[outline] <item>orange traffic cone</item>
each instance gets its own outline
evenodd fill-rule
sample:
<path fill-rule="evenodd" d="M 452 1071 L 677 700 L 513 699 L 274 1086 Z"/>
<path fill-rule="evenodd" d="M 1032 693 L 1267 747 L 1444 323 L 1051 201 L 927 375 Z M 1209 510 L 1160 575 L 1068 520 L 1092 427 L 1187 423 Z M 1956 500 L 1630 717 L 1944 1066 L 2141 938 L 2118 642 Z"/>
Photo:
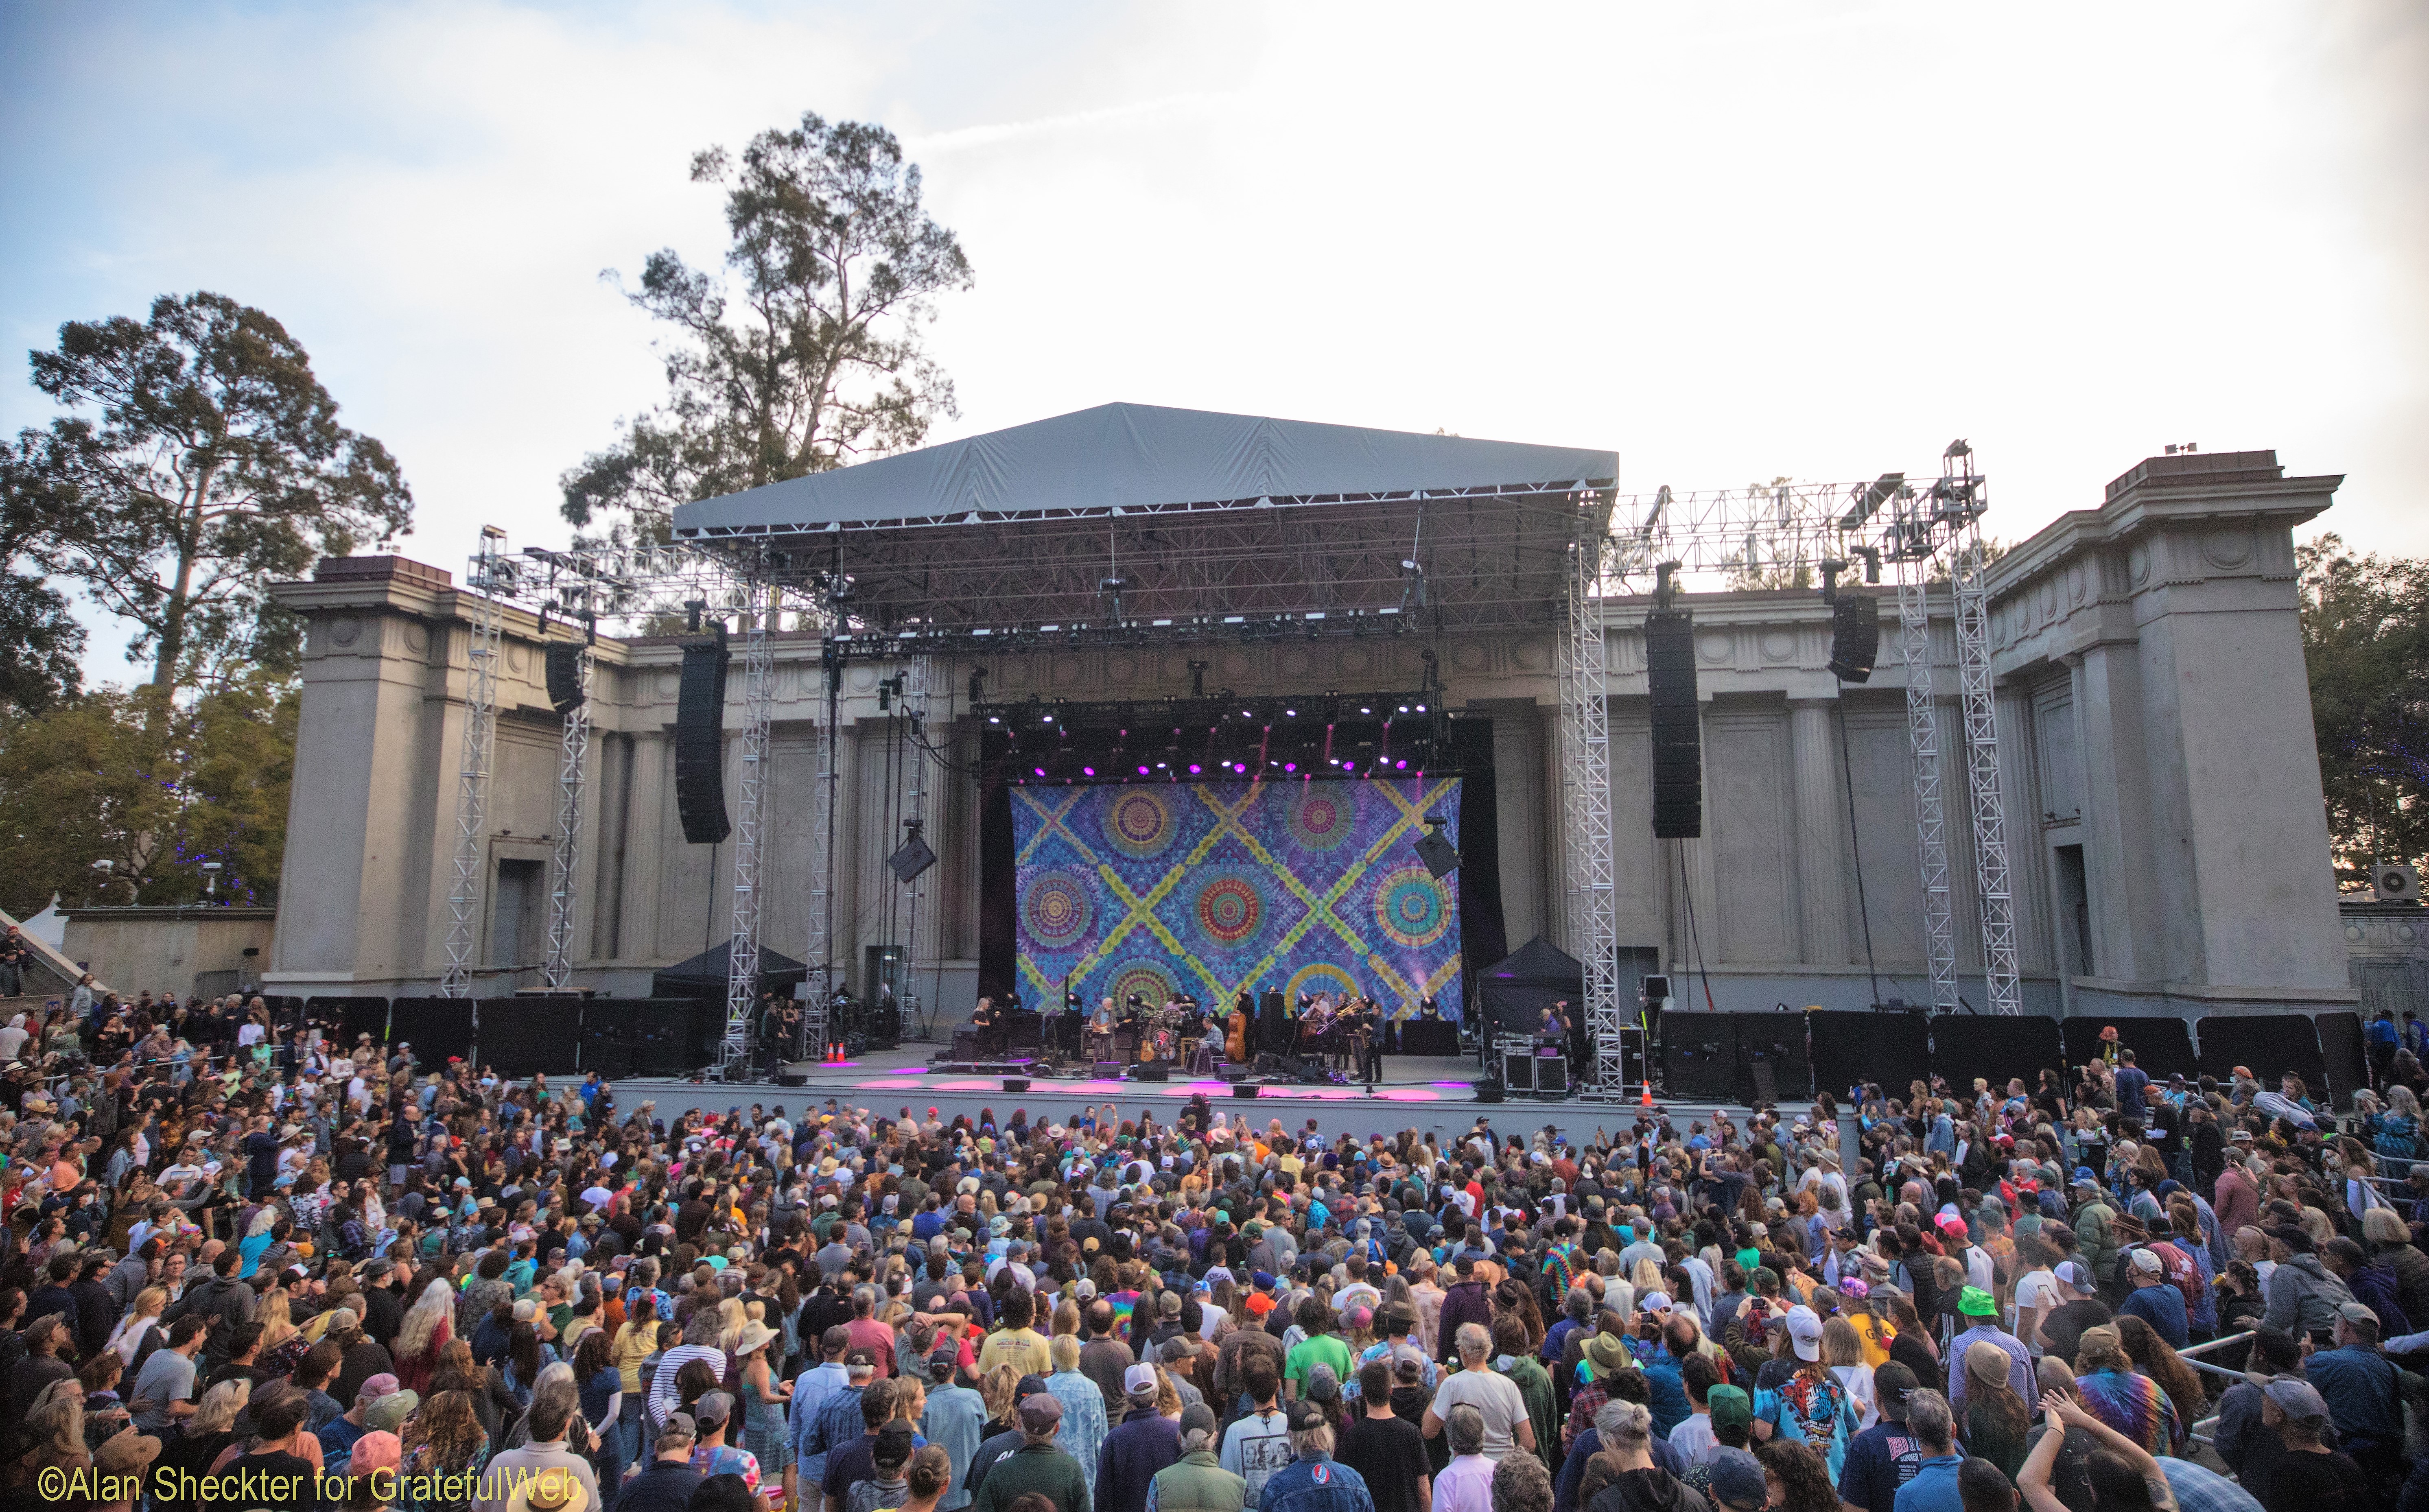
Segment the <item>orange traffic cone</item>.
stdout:
<path fill-rule="evenodd" d="M 1651 1109 L 1655 1105 L 1649 1083 L 1642 1084 L 1641 1105 L 1642 1109 Z"/>

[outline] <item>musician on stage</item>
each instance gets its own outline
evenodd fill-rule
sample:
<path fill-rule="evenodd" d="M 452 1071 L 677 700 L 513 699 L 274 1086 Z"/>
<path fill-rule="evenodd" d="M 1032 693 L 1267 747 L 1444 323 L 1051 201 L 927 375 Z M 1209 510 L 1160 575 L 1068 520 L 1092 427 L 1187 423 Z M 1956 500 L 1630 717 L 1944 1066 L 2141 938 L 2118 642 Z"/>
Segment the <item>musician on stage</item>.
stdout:
<path fill-rule="evenodd" d="M 1365 999 L 1359 1003 L 1350 1020 L 1350 1040 L 1360 1079 L 1370 1087 L 1380 1080 L 1381 1053 L 1381 1010 L 1372 999 Z"/>
<path fill-rule="evenodd" d="M 1006 1045 L 1005 1027 L 996 1010 L 991 996 L 981 996 L 978 1001 L 970 1022 L 977 1034 L 979 1045 L 983 1053 L 999 1057 L 1005 1053 Z"/>
<path fill-rule="evenodd" d="M 1539 1044 L 1559 1046 L 1565 1053 L 1570 1041 L 1572 1027 L 1567 1000 L 1560 1000 L 1544 1010 L 1543 1021 L 1538 1032 Z"/>
<path fill-rule="evenodd" d="M 1114 1031 L 1116 1022 L 1114 999 L 1110 994 L 1102 998 L 1088 1027 L 1092 1031 L 1108 1034 Z"/>

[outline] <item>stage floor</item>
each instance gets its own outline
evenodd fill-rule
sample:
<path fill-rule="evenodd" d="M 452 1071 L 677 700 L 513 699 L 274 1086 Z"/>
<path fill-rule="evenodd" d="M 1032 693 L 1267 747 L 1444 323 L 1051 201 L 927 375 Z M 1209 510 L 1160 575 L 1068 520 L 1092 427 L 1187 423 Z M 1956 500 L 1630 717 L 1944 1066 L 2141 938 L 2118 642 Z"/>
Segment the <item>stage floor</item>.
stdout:
<path fill-rule="evenodd" d="M 900 1117 L 905 1109 L 923 1119 L 933 1107 L 946 1119 L 991 1109 L 1000 1124 L 1016 1109 L 1026 1109 L 1032 1122 L 1067 1122 L 1092 1106 L 1103 1116 L 1136 1116 L 1143 1109 L 1168 1125 L 1192 1095 L 1200 1093 L 1233 1121 L 1280 1119 L 1296 1130 L 1313 1117 L 1324 1134 L 1393 1135 L 1408 1128 L 1441 1137 L 1463 1134 L 1484 1114 L 1506 1135 L 1550 1126 L 1576 1140 L 1591 1141 L 1598 1126 L 1616 1135 L 1633 1125 L 1636 1107 L 1512 1094 L 1500 1104 L 1479 1105 L 1473 1093 L 1479 1069 L 1470 1058 L 1386 1057 L 1376 1089 L 1260 1082 L 1253 1099 L 1236 1096 L 1231 1084 L 1210 1078 L 1144 1082 L 1096 1078 L 1033 1076 L 1024 1093 L 1006 1093 L 1001 1076 L 931 1070 L 937 1045 L 908 1044 L 894 1051 L 872 1052 L 842 1064 L 805 1062 L 787 1068 L 808 1078 L 800 1086 L 784 1086 L 768 1081 L 727 1085 L 639 1077 L 615 1083 L 617 1108 L 624 1113 L 652 1101 L 658 1116 L 670 1118 L 695 1107 L 719 1114 L 732 1109 L 784 1106 L 791 1115 L 828 1103 Z M 1664 1100 L 1661 1106 L 1675 1119 L 1708 1117 L 1715 1104 Z"/>

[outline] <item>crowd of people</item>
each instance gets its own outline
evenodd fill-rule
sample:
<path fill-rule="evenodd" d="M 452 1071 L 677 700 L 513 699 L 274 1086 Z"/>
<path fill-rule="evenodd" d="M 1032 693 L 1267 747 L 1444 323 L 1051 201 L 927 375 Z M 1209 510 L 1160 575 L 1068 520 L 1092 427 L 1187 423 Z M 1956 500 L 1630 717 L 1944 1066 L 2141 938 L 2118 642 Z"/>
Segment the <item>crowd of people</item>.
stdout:
<path fill-rule="evenodd" d="M 2153 1080 L 2124 1048 L 2024 1084 L 1873 1088 L 1740 1120 L 1628 1109 L 1610 1126 L 1360 1137 L 1233 1118 L 1195 1097 L 1171 1116 L 1099 1106 L 1040 1118 L 761 1101 L 663 1119 L 596 1078 L 515 1080 L 279 1018 L 263 1003 L 102 998 L 21 1013 L 0 1030 L 0 1493 L 30 1505 L 401 1508 L 407 1512 L 2013 1512 L 2429 1510 L 2429 1477 L 2406 1448 L 2411 1355 L 2429 1346 L 2429 1164 L 2401 1053 L 2338 1119 L 2296 1079 Z"/>

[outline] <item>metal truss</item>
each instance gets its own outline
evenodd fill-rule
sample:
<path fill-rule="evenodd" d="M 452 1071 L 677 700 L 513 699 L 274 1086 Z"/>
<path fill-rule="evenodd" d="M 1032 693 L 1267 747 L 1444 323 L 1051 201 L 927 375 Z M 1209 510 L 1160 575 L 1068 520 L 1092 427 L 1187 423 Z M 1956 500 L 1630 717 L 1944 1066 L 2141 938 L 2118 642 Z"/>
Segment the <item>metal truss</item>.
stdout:
<path fill-rule="evenodd" d="M 782 582 L 831 596 L 840 634 L 950 637 L 955 645 L 1004 646 L 1013 636 L 1132 642 L 1253 638 L 1262 633 L 1293 638 L 1553 626 L 1573 536 L 1570 501 L 1579 491 L 1608 507 L 1608 486 L 1562 485 L 1519 490 L 1477 490 L 1311 501 L 1262 501 L 1170 510 L 1135 509 L 850 529 L 768 539 L 768 556 Z"/>
<path fill-rule="evenodd" d="M 1989 555 L 1978 528 L 1978 509 L 1951 562 L 1970 798 L 1988 994 L 1992 1014 L 2018 1015 L 2022 1012 L 2008 851 L 2006 836 L 1991 656 L 1986 570 Z M 1971 451 L 1959 441 L 1943 459 L 1943 476 L 1936 493 L 1962 493 L 1970 503 L 1982 504 L 1983 482 L 1974 471 Z"/>
<path fill-rule="evenodd" d="M 826 695 L 824 715 L 817 721 L 817 772 L 812 797 L 809 869 L 810 895 L 806 920 L 804 960 L 807 968 L 797 1057 L 807 1060 L 813 1044 L 823 1050 L 827 1043 L 827 1021 L 834 986 L 831 966 L 834 945 L 834 831 L 840 744 L 839 717 L 840 665 L 829 656 L 821 669 Z"/>
<path fill-rule="evenodd" d="M 1949 873 L 1942 773 L 1934 700 L 1927 597 L 1928 564 L 1923 560 L 1900 563 L 1896 593 L 1899 615 L 1899 645 L 1906 670 L 1906 704 L 1914 778 L 1917 839 L 1925 909 L 1925 949 L 1935 1012 L 1954 1012 L 1958 1007 Z"/>
<path fill-rule="evenodd" d="M 1981 500 L 1917 488 L 1893 471 L 1868 482 L 1812 483 L 1780 482 L 1739 488 L 1620 496 L 1611 506 L 1612 549 L 1607 558 L 1607 593 L 1641 592 L 1638 581 L 1651 576 L 1660 563 L 1675 563 L 1674 585 L 1694 591 L 1820 586 L 1818 565 L 1825 560 L 1865 561 L 1865 582 L 1878 582 L 1882 563 L 1927 559 L 1939 544 L 1953 540 L 1980 515 Z"/>
<path fill-rule="evenodd" d="M 1584 1014 L 1594 1046 L 1595 1071 L 1590 1086 L 1579 1090 L 1591 1099 L 1615 1101 L 1625 1097 L 1622 1024 L 1618 1000 L 1615 886 L 1607 689 L 1607 650 L 1602 600 L 1595 592 L 1603 574 L 1601 520 L 1593 501 L 1582 497 L 1575 502 L 1566 601 L 1566 633 L 1561 637 L 1558 667 L 1562 704 L 1561 738 L 1565 842 L 1563 854 L 1572 948 L 1583 966 Z"/>
<path fill-rule="evenodd" d="M 906 838 L 923 835 L 928 775 L 928 745 L 923 729 L 928 710 L 934 659 L 921 654 L 910 662 L 903 698 L 905 722 L 912 737 L 905 747 L 903 809 Z M 919 919 L 926 890 L 927 868 L 900 884 L 907 913 L 902 958 L 902 986 L 896 995 L 903 1037 L 926 1032 L 917 985 Z"/>
<path fill-rule="evenodd" d="M 543 985 L 552 991 L 569 987 L 572 966 L 572 947 L 583 805 L 591 722 L 589 698 L 593 663 L 591 645 L 587 635 L 580 648 L 576 663 L 576 700 L 564 715 L 558 779 L 557 834 L 552 860 L 551 912 Z"/>
<path fill-rule="evenodd" d="M 444 997 L 468 998 L 480 935 L 480 907 L 486 892 L 487 784 L 493 757 L 496 714 L 496 672 L 504 605 L 498 594 L 506 576 L 502 570 L 504 532 L 485 526 L 468 573 L 467 593 L 457 595 L 468 622 L 468 654 L 464 724 L 455 814 L 456 831 L 449 901 L 449 925 L 439 993 Z"/>
<path fill-rule="evenodd" d="M 758 1010 L 759 928 L 761 922 L 766 790 L 773 687 L 773 648 L 768 623 L 772 613 L 763 610 L 750 616 L 744 633 L 744 710 L 740 742 L 738 793 L 735 816 L 726 1023 L 717 1068 L 722 1080 L 742 1080 L 750 1069 L 750 1027 Z"/>

